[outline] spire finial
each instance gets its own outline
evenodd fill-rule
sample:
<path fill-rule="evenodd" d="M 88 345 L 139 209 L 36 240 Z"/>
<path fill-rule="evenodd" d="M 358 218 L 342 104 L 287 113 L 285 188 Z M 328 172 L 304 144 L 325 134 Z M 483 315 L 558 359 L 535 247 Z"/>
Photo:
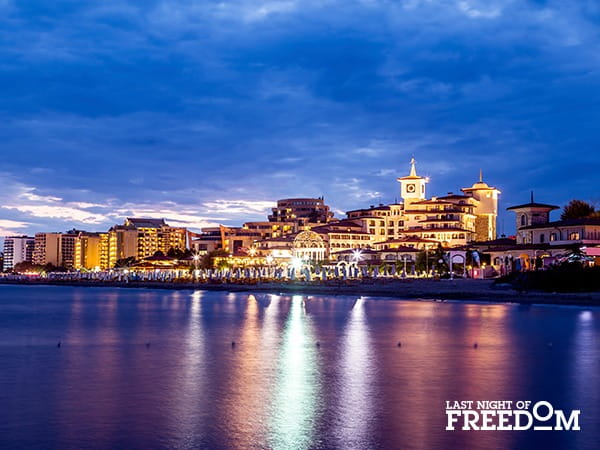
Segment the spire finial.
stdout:
<path fill-rule="evenodd" d="M 483 181 L 482 169 L 480 167 L 479 176 L 479 182 L 482 183 Z"/>
<path fill-rule="evenodd" d="M 416 173 L 416 168 L 415 166 L 416 162 L 414 158 L 415 157 L 412 157 L 410 163 L 411 165 L 410 176 L 417 176 Z"/>
<path fill-rule="evenodd" d="M 531 203 L 534 203 L 534 192 L 535 191 L 531 190 Z"/>

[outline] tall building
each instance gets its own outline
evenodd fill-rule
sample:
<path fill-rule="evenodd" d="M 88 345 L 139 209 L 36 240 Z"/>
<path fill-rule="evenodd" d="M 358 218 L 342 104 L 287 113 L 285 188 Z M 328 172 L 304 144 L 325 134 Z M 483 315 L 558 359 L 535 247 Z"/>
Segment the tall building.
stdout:
<path fill-rule="evenodd" d="M 347 212 L 348 219 L 363 224 L 363 230 L 374 236 L 376 242 L 382 242 L 408 238 L 432 240 L 449 247 L 463 245 L 472 241 L 485 241 L 496 238 L 496 221 L 499 190 L 484 183 L 480 173 L 480 180 L 471 187 L 462 189 L 464 195 L 449 193 L 445 196 L 426 198 L 426 186 L 428 179 L 417 174 L 415 158 L 410 161 L 410 175 L 398 178 L 402 203 L 375 206 Z"/>
<path fill-rule="evenodd" d="M 35 241 L 33 237 L 23 236 L 8 236 L 10 237 L 5 237 L 3 250 L 4 256 L 2 269 L 5 271 L 13 269 L 16 264 L 23 262 L 32 262 L 33 253 Z"/>
<path fill-rule="evenodd" d="M 123 225 L 114 225 L 105 236 L 100 235 L 100 266 L 104 269 L 114 267 L 118 260 L 132 257 L 138 260 L 154 255 L 158 250 L 166 254 L 171 249 L 185 250 L 187 242 L 187 229 L 169 226 L 163 219 L 143 218 L 127 218 Z"/>
<path fill-rule="evenodd" d="M 60 237 L 60 266 L 71 270 L 74 266 L 75 252 L 76 243 L 78 236 L 81 231 L 73 229 L 65 233 L 62 233 Z"/>
<path fill-rule="evenodd" d="M 525 204 L 518 205 L 507 208 L 507 210 L 515 212 L 516 227 L 517 233 L 517 244 L 532 244 L 534 243 L 532 227 L 539 226 L 544 226 L 550 222 L 550 212 L 559 208 L 558 206 L 534 202 L 533 192 L 532 191 L 530 202 Z"/>
<path fill-rule="evenodd" d="M 32 258 L 32 262 L 35 264 L 42 265 L 51 264 L 55 266 L 60 266 L 62 261 L 61 246 L 61 233 L 56 232 L 52 233 L 40 232 L 35 234 L 34 243 L 34 249 Z"/>
<path fill-rule="evenodd" d="M 405 208 L 407 207 L 412 203 L 416 201 L 421 201 L 426 199 L 426 193 L 425 186 L 428 182 L 428 179 L 417 175 L 416 170 L 416 162 L 413 157 L 410 162 L 411 164 L 411 168 L 408 176 L 398 178 L 397 181 L 401 184 L 400 191 L 401 197 L 404 201 Z"/>
<path fill-rule="evenodd" d="M 101 266 L 101 233 L 97 233 L 79 232 L 75 241 L 73 268 L 78 269 L 84 269 L 90 270 L 102 267 Z"/>
<path fill-rule="evenodd" d="M 475 241 L 487 241 L 496 239 L 497 234 L 496 225 L 496 221 L 498 213 L 498 196 L 501 192 L 494 187 L 491 187 L 484 182 L 482 171 L 480 171 L 480 176 L 479 181 L 469 188 L 464 188 L 460 190 L 466 195 L 472 197 L 478 201 L 475 205 Z"/>
<path fill-rule="evenodd" d="M 318 198 L 296 198 L 282 199 L 277 201 L 277 206 L 272 209 L 272 214 L 268 216 L 269 222 L 288 222 L 296 224 L 296 231 L 312 224 L 325 224 L 330 222 L 333 218 L 333 214 L 330 210 L 329 206 L 324 203 L 323 197 Z"/>

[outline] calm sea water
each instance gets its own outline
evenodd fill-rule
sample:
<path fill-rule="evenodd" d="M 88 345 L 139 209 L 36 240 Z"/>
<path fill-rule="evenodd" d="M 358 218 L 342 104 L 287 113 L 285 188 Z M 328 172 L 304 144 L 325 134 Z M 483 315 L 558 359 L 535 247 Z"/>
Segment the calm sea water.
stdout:
<path fill-rule="evenodd" d="M 289 449 L 314 448 L 429 448 L 452 449 L 477 448 L 600 448 L 600 309 L 589 308 L 408 301 L 386 299 L 207 292 L 54 287 L 0 286 L 0 448 L 266 448 Z M 446 431 L 445 401 L 454 399 L 491 400 L 545 400 L 564 410 L 581 409 L 581 432 Z"/>

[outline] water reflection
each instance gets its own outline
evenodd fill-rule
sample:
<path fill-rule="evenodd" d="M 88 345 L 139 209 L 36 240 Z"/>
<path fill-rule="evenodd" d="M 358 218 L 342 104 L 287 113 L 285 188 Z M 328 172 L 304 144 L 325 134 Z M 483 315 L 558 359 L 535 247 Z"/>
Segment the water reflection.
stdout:
<path fill-rule="evenodd" d="M 341 380 L 339 392 L 339 405 L 338 410 L 340 414 L 336 423 L 338 430 L 336 434 L 339 448 L 372 448 L 374 436 L 370 426 L 373 419 L 372 403 L 373 397 L 372 386 L 375 382 L 376 372 L 375 361 L 369 348 L 371 343 L 364 308 L 364 298 L 359 298 L 354 302 L 349 321 L 346 326 L 342 347 L 343 357 L 341 363 Z"/>
<path fill-rule="evenodd" d="M 0 448 L 278 448 L 597 448 L 600 436 L 600 331 L 599 308 L 573 308 L 406 301 L 345 297 L 313 297 L 235 294 L 212 292 L 134 290 L 25 287 L 0 287 L 0 411 Z M 563 409 L 581 409 L 582 432 L 543 433 L 475 432 L 445 432 L 444 401 L 455 399 L 484 400 L 546 400 Z"/>
<path fill-rule="evenodd" d="M 319 372 L 315 350 L 312 328 L 305 314 L 303 297 L 294 296 L 291 301 L 291 306 L 286 323 L 279 361 L 278 378 L 274 388 L 276 392 L 269 425 L 269 445 L 275 449 L 296 449 L 309 448 L 313 442 L 316 417 L 319 407 L 318 397 L 320 388 L 319 381 Z"/>
<path fill-rule="evenodd" d="M 183 447 L 194 441 L 194 437 L 200 435 L 204 432 L 202 422 L 198 423 L 197 416 L 198 405 L 206 403 L 206 373 L 204 364 L 205 356 L 205 337 L 203 332 L 201 304 L 204 292 L 200 291 L 194 291 L 186 302 L 182 300 L 181 304 L 189 307 L 187 318 L 187 326 L 181 363 L 176 375 L 176 382 L 171 385 L 171 396 L 173 400 L 170 428 L 174 429 L 174 435 L 178 437 L 177 447 Z"/>

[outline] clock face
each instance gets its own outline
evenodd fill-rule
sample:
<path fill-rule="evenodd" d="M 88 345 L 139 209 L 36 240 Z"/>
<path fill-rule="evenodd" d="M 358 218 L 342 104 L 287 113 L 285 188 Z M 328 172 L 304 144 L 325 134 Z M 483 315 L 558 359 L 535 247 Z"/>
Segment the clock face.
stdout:
<path fill-rule="evenodd" d="M 416 185 L 414 184 L 408 184 L 406 188 L 407 192 L 410 193 L 414 193 L 416 190 Z"/>

